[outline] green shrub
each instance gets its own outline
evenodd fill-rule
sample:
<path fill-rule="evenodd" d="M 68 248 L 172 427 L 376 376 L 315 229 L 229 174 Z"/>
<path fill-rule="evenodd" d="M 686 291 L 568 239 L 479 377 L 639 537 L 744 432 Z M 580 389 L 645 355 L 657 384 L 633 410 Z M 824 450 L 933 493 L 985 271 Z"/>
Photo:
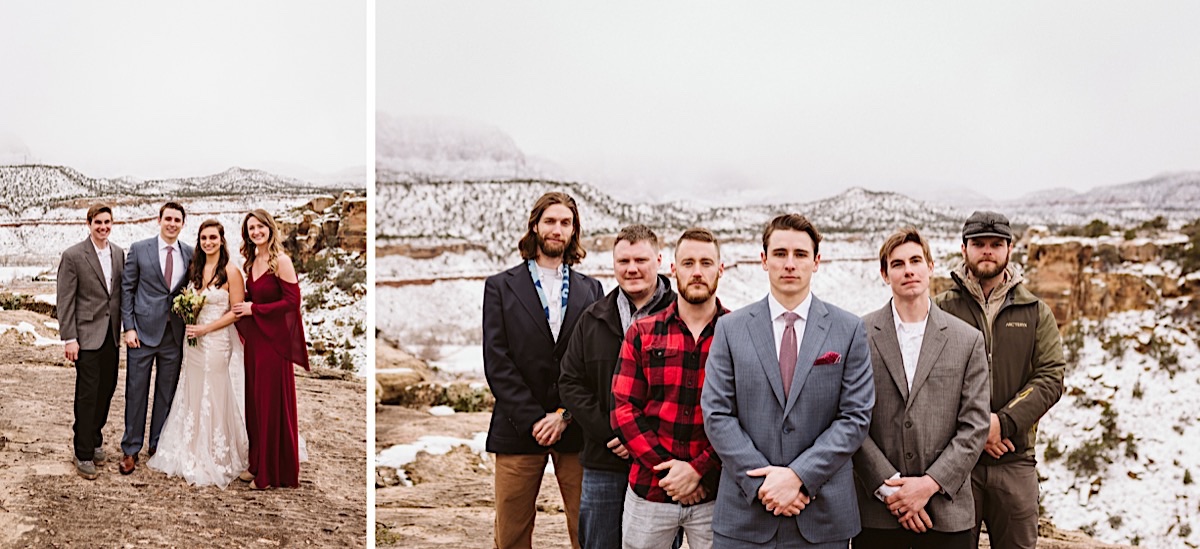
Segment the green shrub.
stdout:
<path fill-rule="evenodd" d="M 343 268 L 334 281 L 334 285 L 344 292 L 349 293 L 355 284 L 365 284 L 366 278 L 366 270 L 353 263 L 347 263 Z"/>

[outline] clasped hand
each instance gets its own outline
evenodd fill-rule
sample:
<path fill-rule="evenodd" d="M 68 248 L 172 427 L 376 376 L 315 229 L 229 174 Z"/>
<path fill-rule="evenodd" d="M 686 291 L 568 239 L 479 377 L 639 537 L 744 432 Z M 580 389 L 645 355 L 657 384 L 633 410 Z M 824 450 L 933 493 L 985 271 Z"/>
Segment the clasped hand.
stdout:
<path fill-rule="evenodd" d="M 658 484 L 673 500 L 685 505 L 690 505 L 700 502 L 706 494 L 700 484 L 701 476 L 691 464 L 684 461 L 672 459 L 654 466 L 653 471 L 668 471 L 667 476 L 660 480 Z"/>
<path fill-rule="evenodd" d="M 757 494 L 767 510 L 777 515 L 796 516 L 811 502 L 810 497 L 801 491 L 803 483 L 796 473 L 787 467 L 767 466 L 748 471 L 747 475 L 754 477 L 766 477 Z"/>
<path fill-rule="evenodd" d="M 1005 453 L 1015 451 L 1015 447 L 1009 438 L 1001 438 L 1001 430 L 998 415 L 993 412 L 990 417 L 990 424 L 988 437 L 985 444 L 985 452 L 992 457 L 997 459 L 1004 455 Z"/>
<path fill-rule="evenodd" d="M 553 412 L 545 414 L 545 417 L 537 421 L 533 426 L 532 433 L 539 445 L 546 446 L 550 446 L 558 442 L 567 425 L 560 414 Z"/>
<path fill-rule="evenodd" d="M 921 477 L 903 477 L 885 480 L 885 485 L 899 488 L 897 492 L 884 499 L 889 511 L 895 516 L 903 527 L 911 531 L 922 533 L 928 529 L 932 528 L 932 522 L 924 508 L 931 496 L 939 490 L 940 486 L 930 476 L 926 475 Z"/>

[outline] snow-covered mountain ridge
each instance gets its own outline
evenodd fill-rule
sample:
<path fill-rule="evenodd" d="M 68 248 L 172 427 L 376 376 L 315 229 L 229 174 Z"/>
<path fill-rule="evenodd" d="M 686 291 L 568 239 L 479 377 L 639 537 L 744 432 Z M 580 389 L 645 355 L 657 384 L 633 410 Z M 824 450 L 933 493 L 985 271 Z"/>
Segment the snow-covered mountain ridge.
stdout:
<path fill-rule="evenodd" d="M 220 173 L 203 176 L 170 179 L 140 180 L 128 177 L 109 179 L 93 178 L 67 166 L 31 165 L 0 166 L 0 220 L 38 219 L 55 207 L 76 199 L 103 197 L 116 197 L 122 200 L 145 198 L 151 199 L 276 196 L 325 194 L 346 186 L 341 184 L 317 184 L 272 174 L 261 170 L 232 168 Z M 362 186 L 349 186 L 358 189 Z"/>

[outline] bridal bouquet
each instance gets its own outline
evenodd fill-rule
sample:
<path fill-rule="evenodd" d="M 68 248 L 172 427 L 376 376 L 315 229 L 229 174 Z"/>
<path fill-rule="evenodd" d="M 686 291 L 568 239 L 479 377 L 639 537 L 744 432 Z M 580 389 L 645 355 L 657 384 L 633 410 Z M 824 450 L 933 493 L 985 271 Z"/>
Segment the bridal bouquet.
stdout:
<path fill-rule="evenodd" d="M 172 306 L 172 311 L 183 319 L 186 324 L 191 325 L 195 324 L 198 315 L 205 302 L 205 296 L 198 294 L 189 286 L 182 291 L 179 295 L 174 298 Z M 188 337 L 188 346 L 196 346 L 198 342 L 195 337 Z"/>

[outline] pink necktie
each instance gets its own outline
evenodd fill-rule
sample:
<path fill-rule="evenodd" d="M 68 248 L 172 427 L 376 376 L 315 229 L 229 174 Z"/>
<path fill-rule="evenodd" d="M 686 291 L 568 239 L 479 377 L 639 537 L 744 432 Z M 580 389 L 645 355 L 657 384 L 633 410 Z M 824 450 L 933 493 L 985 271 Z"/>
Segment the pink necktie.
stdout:
<path fill-rule="evenodd" d="M 173 247 L 168 247 L 167 252 L 165 270 L 165 281 L 169 291 L 171 288 L 171 284 L 173 272 Z"/>
<path fill-rule="evenodd" d="M 784 390 L 785 398 L 790 392 L 790 388 L 797 361 L 797 339 L 794 324 L 800 317 L 795 313 L 791 312 L 787 312 L 783 314 L 786 324 L 780 347 L 779 361 Z"/>

